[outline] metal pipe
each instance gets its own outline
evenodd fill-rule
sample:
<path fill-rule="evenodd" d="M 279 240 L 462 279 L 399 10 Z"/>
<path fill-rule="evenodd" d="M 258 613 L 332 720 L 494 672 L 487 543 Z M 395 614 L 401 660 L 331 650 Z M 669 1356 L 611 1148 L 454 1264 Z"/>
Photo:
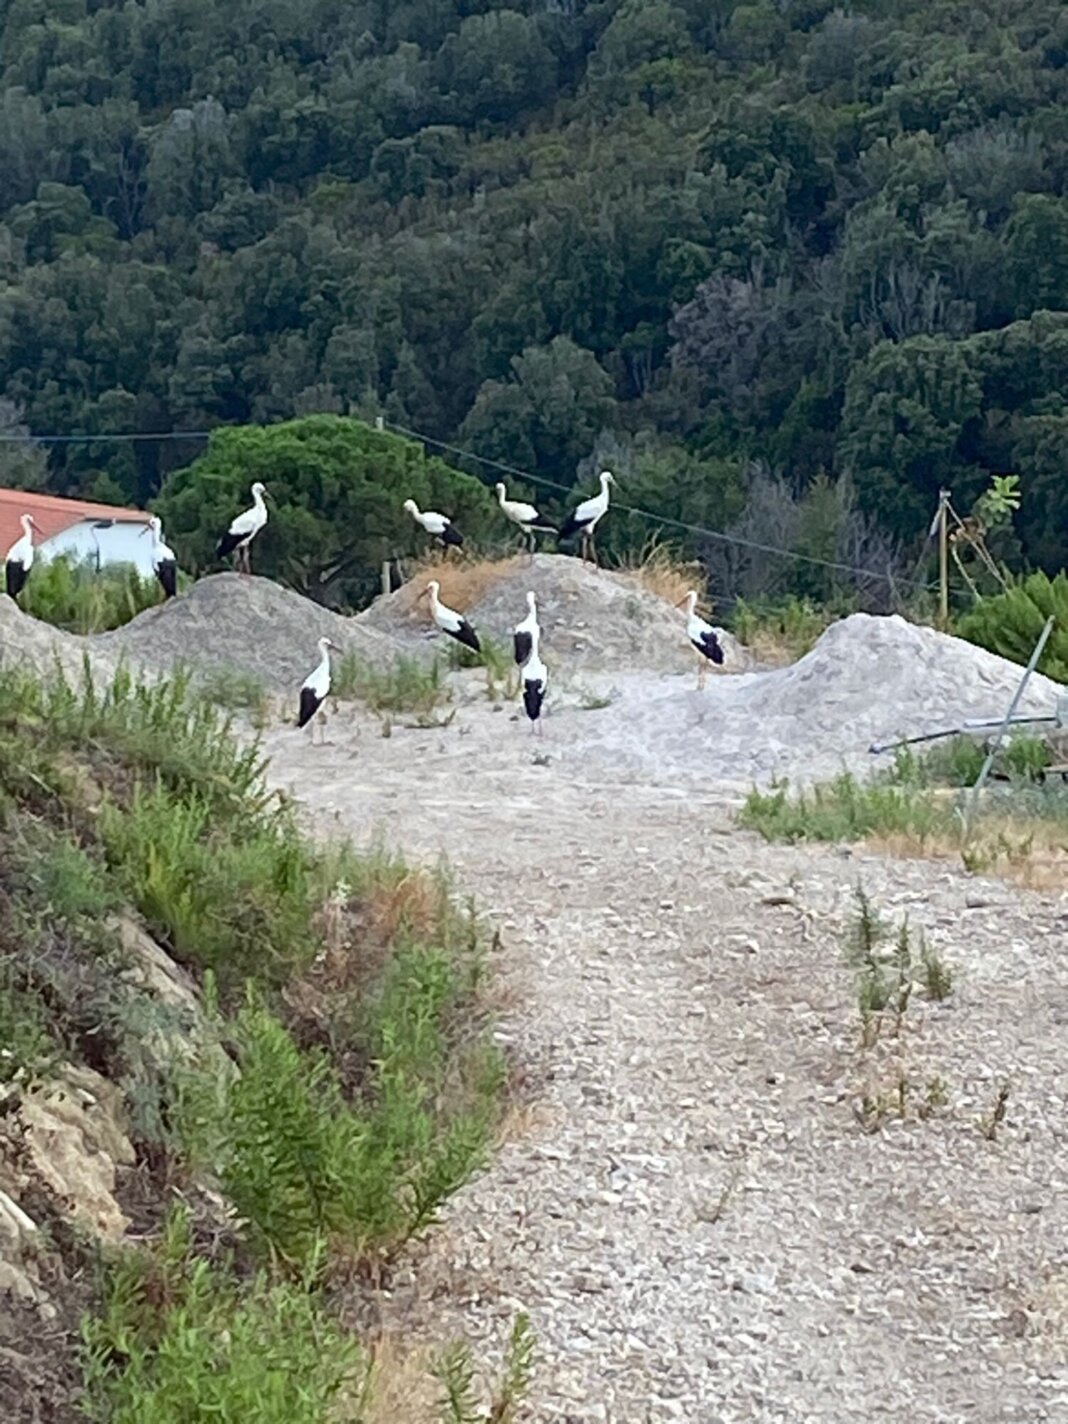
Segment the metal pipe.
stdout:
<path fill-rule="evenodd" d="M 974 785 L 964 813 L 964 836 L 967 837 L 978 800 L 996 754 L 1011 722 L 1031 676 L 1041 656 L 1056 620 L 1051 615 L 1047 620 L 1004 717 L 989 749 L 978 777 Z"/>

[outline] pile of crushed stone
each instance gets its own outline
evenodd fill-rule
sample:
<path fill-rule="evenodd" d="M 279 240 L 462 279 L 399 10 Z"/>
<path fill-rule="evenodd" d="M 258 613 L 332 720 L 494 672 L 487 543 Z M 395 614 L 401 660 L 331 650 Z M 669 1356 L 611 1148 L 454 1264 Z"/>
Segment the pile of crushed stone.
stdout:
<path fill-rule="evenodd" d="M 204 578 L 182 595 L 143 612 L 121 628 L 86 638 L 68 634 L 26 616 L 9 600 L 1 600 L 0 646 L 45 672 L 58 659 L 69 672 L 80 666 L 87 652 L 106 674 L 121 660 L 151 674 L 165 674 L 181 665 L 201 675 L 227 673 L 253 677 L 271 692 L 292 691 L 315 663 L 317 638 L 325 636 L 366 663 L 383 667 L 402 654 L 430 659 L 447 651 L 450 641 L 434 628 L 423 592 L 427 575 L 422 575 L 353 618 L 342 616 L 266 579 L 225 573 Z M 484 566 L 460 565 L 444 574 L 443 599 L 467 614 L 483 635 L 507 645 L 516 622 L 525 615 L 528 588 L 538 595 L 544 654 L 556 673 L 610 668 L 661 671 L 693 668 L 697 661 L 686 640 L 684 615 L 629 575 L 602 571 L 565 556 L 537 555 Z M 720 632 L 728 671 L 751 665 L 748 651 L 727 632 Z"/>
<path fill-rule="evenodd" d="M 454 567 L 441 572 L 441 600 L 467 616 L 480 635 L 509 643 L 514 625 L 525 616 L 527 590 L 536 593 L 544 656 L 551 666 L 578 662 L 583 671 L 608 668 L 660 671 L 692 669 L 697 663 L 686 638 L 684 613 L 642 585 L 634 575 L 601 569 L 564 555 L 536 554 L 533 559 L 521 556 L 490 565 Z M 428 576 L 422 573 L 393 594 L 381 597 L 352 621 L 356 625 L 390 637 L 413 651 L 441 646 L 438 640 L 427 641 L 431 623 L 426 600 L 420 599 Z M 725 652 L 724 670 L 736 672 L 752 664 L 748 651 L 726 630 L 716 629 Z"/>
<path fill-rule="evenodd" d="M 144 612 L 123 627 L 80 641 L 111 656 L 123 655 L 128 662 L 162 673 L 182 664 L 199 673 L 237 672 L 256 678 L 271 691 L 290 691 L 302 681 L 317 661 L 316 641 L 326 635 L 342 649 L 376 665 L 393 660 L 397 648 L 389 639 L 266 579 L 225 573 L 201 579 L 185 594 Z"/>
<path fill-rule="evenodd" d="M 857 614 L 830 626 L 809 653 L 791 666 L 710 680 L 703 693 L 681 680 L 618 679 L 618 696 L 604 712 L 566 715 L 581 740 L 581 760 L 606 772 L 651 782 L 692 781 L 743 788 L 780 778 L 809 783 L 828 779 L 844 769 L 866 774 L 888 763 L 889 756 L 872 757 L 869 746 L 957 726 L 964 720 L 1003 716 L 1023 673 L 1019 666 L 957 638 L 892 617 Z M 1061 687 L 1036 673 L 1029 683 L 1017 715 L 1053 715 Z"/>
<path fill-rule="evenodd" d="M 28 616 L 8 597 L 0 595 L 0 661 L 8 665 L 17 664 L 41 677 L 46 677 L 55 672 L 58 664 L 69 681 L 80 681 L 86 657 L 89 653 L 94 674 L 107 678 L 113 675 L 116 665 L 115 657 L 105 652 L 97 653 L 94 647 L 95 640 L 68 633 Z"/>

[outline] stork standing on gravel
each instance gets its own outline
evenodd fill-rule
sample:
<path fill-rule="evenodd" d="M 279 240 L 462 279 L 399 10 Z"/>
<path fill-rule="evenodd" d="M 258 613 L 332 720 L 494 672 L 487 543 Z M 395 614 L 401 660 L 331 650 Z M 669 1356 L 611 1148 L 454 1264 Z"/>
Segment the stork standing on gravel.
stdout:
<path fill-rule="evenodd" d="M 439 629 L 466 647 L 477 653 L 481 652 L 481 646 L 477 633 L 465 617 L 441 602 L 439 597 L 440 583 L 436 580 L 429 580 L 420 597 L 429 597 L 432 617 L 434 622 Z"/>
<path fill-rule="evenodd" d="M 299 730 L 311 722 L 329 694 L 331 685 L 331 670 L 330 651 L 340 652 L 339 648 L 326 637 L 321 637 L 317 644 L 321 660 L 305 680 L 300 690 L 298 720 L 297 725 Z M 314 722 L 313 721 L 311 738 L 314 743 Z"/>
<path fill-rule="evenodd" d="M 687 616 L 686 625 L 687 637 L 699 656 L 698 677 L 698 689 L 703 688 L 708 661 L 718 666 L 724 663 L 724 652 L 714 628 L 696 613 L 697 593 L 691 589 L 676 606 L 680 608 L 685 607 Z"/>
<path fill-rule="evenodd" d="M 24 514 L 19 518 L 23 533 L 8 550 L 5 562 L 5 582 L 6 592 L 16 601 L 25 584 L 34 560 L 34 549 L 32 531 L 42 532 L 31 514 Z"/>
<path fill-rule="evenodd" d="M 403 507 L 424 530 L 428 534 L 437 539 L 446 551 L 451 547 L 462 547 L 463 537 L 447 516 L 435 511 L 420 511 L 415 500 L 409 498 L 404 501 Z"/>
<path fill-rule="evenodd" d="M 513 637 L 515 663 L 521 668 L 530 655 L 536 639 L 540 637 L 540 627 L 537 617 L 536 596 L 531 590 L 527 595 L 528 614 L 515 626 Z"/>
<path fill-rule="evenodd" d="M 153 569 L 167 599 L 175 597 L 177 589 L 177 562 L 175 554 L 163 540 L 161 520 L 156 516 L 152 516 L 141 532 L 142 537 L 147 534 L 152 534 L 152 561 Z"/>
<path fill-rule="evenodd" d="M 584 501 L 568 516 L 559 532 L 559 541 L 564 542 L 578 535 L 581 541 L 581 552 L 584 561 L 591 552 L 596 563 L 596 553 L 594 543 L 595 527 L 609 509 L 609 487 L 616 483 L 610 471 L 605 470 L 600 473 L 600 493 Z"/>
<path fill-rule="evenodd" d="M 223 558 L 236 551 L 235 568 L 247 575 L 251 572 L 250 561 L 250 544 L 267 522 L 268 513 L 264 499 L 266 488 L 262 483 L 257 481 L 251 487 L 253 506 L 234 518 L 227 531 L 220 540 L 217 547 L 217 557 Z"/>
<path fill-rule="evenodd" d="M 501 510 L 507 519 L 521 529 L 527 542 L 528 552 L 533 556 L 536 546 L 536 532 L 557 533 L 556 527 L 539 513 L 536 507 L 526 502 L 511 499 L 507 497 L 505 484 L 499 481 L 495 488 Z"/>
<path fill-rule="evenodd" d="M 539 654 L 540 631 L 535 624 L 531 650 L 523 666 L 521 676 L 523 705 L 527 715 L 530 720 L 532 732 L 541 730 L 540 717 L 548 680 L 548 671 Z"/>

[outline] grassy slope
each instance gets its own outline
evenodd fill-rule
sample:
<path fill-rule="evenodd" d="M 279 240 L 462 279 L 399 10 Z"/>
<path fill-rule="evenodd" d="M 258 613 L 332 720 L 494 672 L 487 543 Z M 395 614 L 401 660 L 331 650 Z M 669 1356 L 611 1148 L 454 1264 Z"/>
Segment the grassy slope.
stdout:
<path fill-rule="evenodd" d="M 63 1204 L 36 1182 L 26 1209 L 51 1229 L 53 1278 L 77 1277 L 60 1341 L 19 1340 L 26 1394 L 53 1378 L 56 1419 L 73 1419 L 74 1382 L 83 1374 L 90 1417 L 115 1424 L 211 1417 L 291 1424 L 362 1415 L 367 1355 L 331 1316 L 325 1301 L 343 1272 L 351 1290 L 380 1272 L 484 1157 L 497 1113 L 503 1073 L 488 1038 L 477 922 L 457 907 L 446 882 L 379 854 L 358 856 L 345 846 L 313 847 L 300 836 L 290 809 L 263 791 L 257 751 L 239 747 L 217 714 L 177 684 L 147 690 L 122 677 L 111 690 L 38 682 L 0 669 L 0 1084 L 7 1096 L 0 1165 L 16 1150 L 19 1097 L 66 1062 L 87 1063 L 121 1085 L 139 1164 L 118 1188 L 148 1239 L 92 1270 L 88 1246 L 70 1233 Z M 145 1050 L 155 1031 L 173 1029 L 162 1004 L 130 989 L 114 916 L 132 909 L 162 946 L 206 988 L 206 1026 L 196 1053 L 178 1066 Z M 241 1220 L 220 1219 L 203 1185 L 220 1187 Z M 20 1418 L 31 1404 L 17 1395 L 2 1402 Z M 91 1305 L 80 1352 L 76 1314 Z"/>

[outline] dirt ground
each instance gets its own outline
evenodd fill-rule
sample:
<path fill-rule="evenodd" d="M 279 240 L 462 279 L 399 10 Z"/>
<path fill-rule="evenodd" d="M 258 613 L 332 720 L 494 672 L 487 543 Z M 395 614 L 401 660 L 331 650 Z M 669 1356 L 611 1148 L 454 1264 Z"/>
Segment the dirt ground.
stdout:
<path fill-rule="evenodd" d="M 450 1201 L 444 1221 L 381 1300 L 386 1326 L 425 1344 L 464 1334 L 487 1362 L 498 1358 L 516 1311 L 530 1311 L 540 1353 L 529 1418 L 583 1424 L 844 1424 L 888 1419 L 931 1424 L 1061 1424 L 1068 1419 L 1068 896 L 1038 895 L 934 862 L 900 861 L 840 849 L 769 847 L 733 824 L 739 797 L 754 779 L 822 776 L 871 765 L 869 742 L 1003 711 L 1020 669 L 900 619 L 844 619 L 794 667 L 715 678 L 699 693 L 691 676 L 652 671 L 630 655 L 633 632 L 606 592 L 593 662 L 546 637 L 551 684 L 544 736 L 532 738 L 513 701 L 490 703 L 481 671 L 454 675 L 451 718 L 428 728 L 345 705 L 329 718 L 327 746 L 277 722 L 264 735 L 274 784 L 290 789 L 319 833 L 385 839 L 414 859 L 447 861 L 501 937 L 493 968 L 506 994 L 500 1032 L 521 1090 L 501 1145 L 485 1171 Z M 302 609 L 254 581 L 216 580 L 112 641 L 62 638 L 11 609 L 0 611 L 0 653 L 40 662 L 123 651 L 148 667 L 246 657 L 291 713 L 313 641 L 333 615 Z M 939 1005 L 914 992 L 899 1030 L 863 1049 L 854 979 L 843 956 L 859 883 L 887 919 L 923 932 L 955 971 L 954 993 Z M 361 624 L 368 656 L 390 654 L 400 635 Z M 1024 707 L 1048 715 L 1059 689 L 1036 677 Z M 1007 1112 L 999 1126 L 990 1116 L 1007 1086 Z"/>
<path fill-rule="evenodd" d="M 385 840 L 428 862 L 447 856 L 461 892 L 472 894 L 502 938 L 494 967 L 509 992 L 500 1034 L 521 1079 L 523 1102 L 490 1166 L 452 1200 L 444 1222 L 382 1303 L 386 1322 L 422 1337 L 468 1336 L 483 1360 L 497 1359 L 516 1311 L 530 1311 L 540 1350 L 530 1419 L 621 1424 L 836 1424 L 887 1419 L 924 1424 L 1036 1424 L 1068 1420 L 1068 963 L 1068 897 L 1043 897 L 936 863 L 895 861 L 839 849 L 770 847 L 732 825 L 737 788 L 707 775 L 700 789 L 637 764 L 585 763 L 577 747 L 606 744 L 620 704 L 589 712 L 573 702 L 550 717 L 540 741 L 505 707 L 475 697 L 444 727 L 418 730 L 343 706 L 330 720 L 326 747 L 285 726 L 267 732 L 273 782 L 294 792 L 319 830 Z M 914 994 L 900 1031 L 863 1050 L 854 982 L 842 949 L 860 883 L 886 918 L 922 929 L 956 973 L 954 992 L 943 1005 Z M 1003 1083 L 1010 1085 L 1006 1117 L 990 1141 L 982 1131 Z M 657 697 L 693 698 L 692 679 L 649 680 Z M 712 743 L 717 693 L 711 688 L 704 734 Z"/>

